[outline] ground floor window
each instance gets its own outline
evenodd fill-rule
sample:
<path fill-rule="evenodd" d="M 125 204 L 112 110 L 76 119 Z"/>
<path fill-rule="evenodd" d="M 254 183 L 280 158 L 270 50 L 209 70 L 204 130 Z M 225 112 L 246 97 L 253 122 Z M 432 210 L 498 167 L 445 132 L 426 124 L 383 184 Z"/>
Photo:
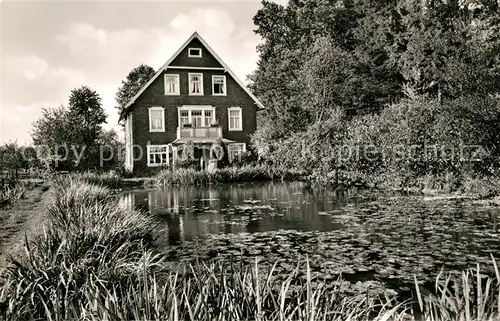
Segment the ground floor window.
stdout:
<path fill-rule="evenodd" d="M 229 144 L 227 150 L 228 148 L 228 157 L 230 162 L 232 162 L 236 160 L 241 160 L 241 156 L 245 151 L 246 150 L 245 145 L 244 143 L 232 143 L 234 144 Z"/>
<path fill-rule="evenodd" d="M 148 155 L 148 166 L 160 166 L 168 163 L 168 146 L 166 145 L 149 145 L 148 147 L 147 145 Z"/>

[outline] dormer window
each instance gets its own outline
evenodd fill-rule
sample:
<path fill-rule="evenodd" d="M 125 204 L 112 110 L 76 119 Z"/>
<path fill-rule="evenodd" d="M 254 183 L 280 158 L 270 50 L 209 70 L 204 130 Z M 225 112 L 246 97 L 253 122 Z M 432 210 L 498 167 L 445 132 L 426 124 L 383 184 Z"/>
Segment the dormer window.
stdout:
<path fill-rule="evenodd" d="M 190 57 L 194 57 L 201 58 L 202 56 L 202 52 L 201 48 L 188 48 L 188 56 Z"/>

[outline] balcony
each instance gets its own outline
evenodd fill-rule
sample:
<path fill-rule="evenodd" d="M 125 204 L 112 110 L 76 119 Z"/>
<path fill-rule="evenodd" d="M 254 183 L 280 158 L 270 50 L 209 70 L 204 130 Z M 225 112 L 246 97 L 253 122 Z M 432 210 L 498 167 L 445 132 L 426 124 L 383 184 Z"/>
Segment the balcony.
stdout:
<path fill-rule="evenodd" d="M 177 139 L 201 139 L 208 138 L 213 139 L 222 138 L 222 126 L 216 127 L 177 127 Z"/>

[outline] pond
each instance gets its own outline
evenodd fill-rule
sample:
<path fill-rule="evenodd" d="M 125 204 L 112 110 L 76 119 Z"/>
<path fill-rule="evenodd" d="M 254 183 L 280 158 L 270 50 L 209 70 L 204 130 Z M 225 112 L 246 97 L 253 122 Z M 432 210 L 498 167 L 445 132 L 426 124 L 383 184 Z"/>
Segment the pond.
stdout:
<path fill-rule="evenodd" d="M 132 206 L 149 212 L 160 220 L 159 247 L 174 260 L 191 259 L 196 256 L 204 258 L 226 258 L 237 256 L 251 261 L 257 258 L 262 262 L 274 262 L 280 258 L 279 269 L 293 269 L 299 259 L 308 256 L 313 272 L 334 279 L 341 273 L 344 279 L 359 282 L 376 281 L 395 288 L 403 288 L 412 283 L 414 275 L 423 280 L 432 280 L 441 269 L 458 270 L 482 264 L 486 272 L 492 268 L 491 255 L 500 259 L 500 208 L 486 205 L 469 199 L 429 197 L 390 192 L 352 189 L 348 190 L 317 188 L 303 182 L 281 183 L 232 184 L 203 187 L 170 187 L 159 189 L 137 190 L 126 192 L 123 196 L 123 201 Z"/>

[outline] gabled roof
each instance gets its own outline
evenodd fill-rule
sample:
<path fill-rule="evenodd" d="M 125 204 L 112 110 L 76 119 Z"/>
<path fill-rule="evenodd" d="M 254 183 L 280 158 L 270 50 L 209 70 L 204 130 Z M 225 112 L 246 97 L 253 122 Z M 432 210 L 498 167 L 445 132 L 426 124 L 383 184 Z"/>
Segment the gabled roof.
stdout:
<path fill-rule="evenodd" d="M 181 52 L 190 44 L 193 39 L 197 38 L 202 44 L 217 61 L 222 65 L 225 70 L 255 102 L 259 108 L 263 109 L 264 107 L 260 101 L 255 96 L 225 63 L 215 52 L 208 44 L 198 33 L 199 32 L 194 32 L 185 42 L 173 55 L 155 74 L 137 93 L 127 104 L 123 109 L 120 115 L 119 122 L 124 118 L 129 111 L 130 108 L 141 95 L 162 73 L 168 69 L 168 67 Z"/>

